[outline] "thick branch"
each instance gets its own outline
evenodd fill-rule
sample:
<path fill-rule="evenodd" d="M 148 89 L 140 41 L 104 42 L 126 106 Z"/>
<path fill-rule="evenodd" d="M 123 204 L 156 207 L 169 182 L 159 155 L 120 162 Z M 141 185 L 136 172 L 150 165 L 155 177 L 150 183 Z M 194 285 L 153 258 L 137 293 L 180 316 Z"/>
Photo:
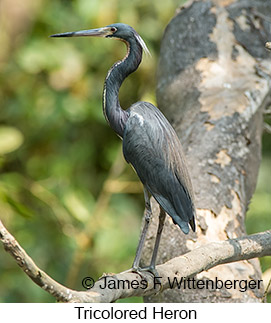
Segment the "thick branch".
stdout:
<path fill-rule="evenodd" d="M 245 217 L 256 186 L 258 172 L 261 160 L 261 142 L 263 123 L 263 111 L 270 106 L 271 91 L 270 82 L 271 57 L 269 52 L 270 42 L 264 48 L 264 42 L 270 39 L 270 23 L 271 1 L 241 0 L 221 1 L 199 0 L 186 2 L 185 6 L 178 11 L 166 28 L 162 40 L 157 75 L 157 103 L 159 108 L 172 123 L 182 143 L 188 164 L 195 195 L 195 204 L 197 208 L 197 234 L 182 235 L 168 220 L 165 225 L 159 249 L 159 262 L 163 263 L 172 258 L 213 241 L 246 236 Z M 264 292 L 263 288 L 243 292 L 237 289 L 226 290 L 218 289 L 214 292 L 207 289 L 181 290 L 168 290 L 158 297 L 149 297 L 144 300 L 150 302 L 260 302 Z M 227 280 L 230 276 L 240 280 L 261 279 L 260 263 L 255 259 L 240 263 L 216 267 L 196 278 Z M 157 224 L 157 214 L 154 210 L 153 221 L 149 229 L 142 262 L 147 263 L 151 256 Z"/>
<path fill-rule="evenodd" d="M 71 290 L 60 284 L 54 280 L 41 270 L 27 254 L 12 235 L 7 230 L 0 220 L 0 239 L 3 243 L 5 250 L 10 253 L 17 263 L 34 282 L 58 300 L 64 302 L 112 302 L 118 299 L 136 296 L 144 296 L 153 294 L 158 292 L 157 285 L 154 289 L 154 281 L 152 275 L 148 273 L 144 274 L 144 278 L 142 278 L 137 273 L 125 272 L 115 275 L 102 277 L 91 290 L 83 292 Z M 175 276 L 178 280 L 182 277 L 190 277 L 216 266 L 222 264 L 264 256 L 271 255 L 271 230 L 266 232 L 229 240 L 210 243 L 194 250 L 182 256 L 173 259 L 156 267 L 162 284 L 162 290 L 169 289 L 169 279 L 171 282 Z M 110 282 L 111 288 L 101 288 L 105 285 L 105 281 Z M 148 285 L 142 284 L 142 279 L 147 280 Z M 120 282 L 125 281 L 124 287 Z M 132 281 L 133 283 L 134 288 L 131 288 Z M 118 288 L 112 288 L 113 284 Z M 130 288 L 126 287 L 130 284 Z M 134 286 L 138 286 L 137 290 Z"/>

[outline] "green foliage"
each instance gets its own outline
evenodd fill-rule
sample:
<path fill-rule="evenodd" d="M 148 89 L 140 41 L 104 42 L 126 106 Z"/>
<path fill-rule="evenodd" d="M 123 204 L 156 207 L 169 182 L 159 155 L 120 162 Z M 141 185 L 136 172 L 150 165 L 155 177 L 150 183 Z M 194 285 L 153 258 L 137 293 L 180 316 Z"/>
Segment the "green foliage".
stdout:
<path fill-rule="evenodd" d="M 0 156 L 11 152 L 15 150 L 20 147 L 23 141 L 23 137 L 20 131 L 19 132 L 16 128 L 5 126 L 0 126 Z"/>
<path fill-rule="evenodd" d="M 91 276 L 96 280 L 104 271 L 117 272 L 129 268 L 133 260 L 138 239 L 143 208 L 143 198 L 142 189 L 136 177 L 123 160 L 120 148 L 121 142 L 105 122 L 101 105 L 103 84 L 107 71 L 113 63 L 125 55 L 125 48 L 122 43 L 103 39 L 54 39 L 47 37 L 53 33 L 100 27 L 116 22 L 123 22 L 132 25 L 145 40 L 152 54 L 152 58 L 145 57 L 139 70 L 127 80 L 121 90 L 121 101 L 124 108 L 141 99 L 155 100 L 155 73 L 160 41 L 166 25 L 180 4 L 179 0 L 154 1 L 98 0 L 50 1 L 46 0 L 22 1 L 17 11 L 5 0 L 1 7 L 0 36 L 1 47 L 0 54 L 0 208 L 1 219 L 39 266 L 60 282 L 76 289 L 82 289 L 81 281 L 84 276 Z M 54 300 L 22 274 L 8 254 L 0 250 L 0 302 L 44 302 Z"/>
<path fill-rule="evenodd" d="M 271 208 L 271 180 L 270 176 L 271 162 L 271 158 L 270 151 L 264 151 L 264 157 L 260 169 L 258 178 L 257 189 L 252 199 L 250 206 L 248 213 L 247 211 L 246 224 L 247 230 L 249 234 L 270 230 L 271 226 L 271 216 L 270 212 Z M 262 267 L 263 272 L 271 268 L 271 256 L 267 256 L 260 259 Z M 267 145 L 267 138 L 270 143 L 270 137 L 264 136 L 264 145 Z"/>

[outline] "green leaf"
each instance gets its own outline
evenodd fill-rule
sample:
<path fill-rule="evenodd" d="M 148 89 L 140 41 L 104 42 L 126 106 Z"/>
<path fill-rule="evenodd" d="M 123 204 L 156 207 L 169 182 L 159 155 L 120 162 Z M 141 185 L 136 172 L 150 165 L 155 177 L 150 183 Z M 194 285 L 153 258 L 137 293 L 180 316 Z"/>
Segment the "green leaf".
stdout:
<path fill-rule="evenodd" d="M 11 196 L 6 195 L 6 200 L 9 204 L 17 213 L 26 218 L 32 218 L 33 216 L 33 214 L 29 208 L 28 208 L 24 205 L 19 202 L 14 200 Z"/>
<path fill-rule="evenodd" d="M 21 132 L 17 129 L 13 127 L 5 126 L 0 126 L 0 155 L 3 155 L 11 152 L 17 149 L 22 145 L 23 141 L 23 136 Z"/>

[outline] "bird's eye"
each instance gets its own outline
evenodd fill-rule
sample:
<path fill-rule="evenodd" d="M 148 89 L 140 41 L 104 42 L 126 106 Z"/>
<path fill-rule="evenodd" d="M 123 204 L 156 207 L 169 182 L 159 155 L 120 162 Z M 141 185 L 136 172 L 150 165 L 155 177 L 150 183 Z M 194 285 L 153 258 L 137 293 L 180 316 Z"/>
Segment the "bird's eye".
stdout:
<path fill-rule="evenodd" d="M 114 32 L 118 31 L 117 30 L 117 28 L 113 27 L 111 27 L 111 31 Z"/>

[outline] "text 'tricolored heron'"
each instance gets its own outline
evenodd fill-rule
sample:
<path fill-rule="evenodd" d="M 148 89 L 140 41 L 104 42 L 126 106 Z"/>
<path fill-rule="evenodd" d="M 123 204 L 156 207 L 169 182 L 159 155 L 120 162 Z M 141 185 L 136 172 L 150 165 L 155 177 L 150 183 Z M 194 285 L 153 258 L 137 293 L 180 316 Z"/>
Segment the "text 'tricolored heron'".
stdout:
<path fill-rule="evenodd" d="M 145 221 L 132 267 L 134 271 L 140 272 L 139 264 L 146 235 L 152 214 L 149 196 L 150 193 L 160 206 L 159 223 L 153 252 L 150 265 L 147 269 L 154 272 L 158 248 L 165 219 L 166 213 L 172 217 L 174 223 L 178 225 L 186 235 L 189 231 L 189 225 L 195 232 L 195 212 L 193 192 L 192 187 L 180 141 L 171 125 L 159 109 L 150 103 L 139 101 L 126 110 L 121 108 L 118 96 L 120 87 L 126 77 L 137 69 L 142 60 L 142 50 L 149 52 L 143 40 L 133 28 L 126 24 L 116 23 L 102 28 L 56 34 L 50 37 L 77 37 L 84 36 L 114 38 L 123 41 L 127 46 L 127 53 L 124 58 L 113 65 L 106 76 L 103 93 L 103 112 L 108 123 L 123 141 L 123 153 L 126 161 L 132 165 L 144 186 L 145 210 Z"/>

